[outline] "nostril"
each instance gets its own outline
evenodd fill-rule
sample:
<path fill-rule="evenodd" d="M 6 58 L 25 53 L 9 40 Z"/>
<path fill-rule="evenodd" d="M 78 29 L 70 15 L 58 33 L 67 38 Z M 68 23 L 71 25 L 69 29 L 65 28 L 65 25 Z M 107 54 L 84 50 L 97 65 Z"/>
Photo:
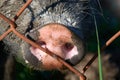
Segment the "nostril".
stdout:
<path fill-rule="evenodd" d="M 75 46 L 71 43 L 68 42 L 64 44 L 64 49 L 67 51 L 69 51 Z"/>
<path fill-rule="evenodd" d="M 39 41 L 37 42 L 41 47 L 45 48 L 46 43 L 43 41 Z"/>

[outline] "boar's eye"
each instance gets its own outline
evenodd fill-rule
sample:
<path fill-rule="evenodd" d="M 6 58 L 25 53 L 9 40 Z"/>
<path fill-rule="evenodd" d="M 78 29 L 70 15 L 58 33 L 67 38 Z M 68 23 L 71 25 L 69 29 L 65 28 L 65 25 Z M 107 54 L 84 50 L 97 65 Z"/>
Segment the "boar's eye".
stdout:
<path fill-rule="evenodd" d="M 73 50 L 72 49 L 74 46 L 72 43 L 68 42 L 64 44 L 64 49 L 67 51 Z"/>

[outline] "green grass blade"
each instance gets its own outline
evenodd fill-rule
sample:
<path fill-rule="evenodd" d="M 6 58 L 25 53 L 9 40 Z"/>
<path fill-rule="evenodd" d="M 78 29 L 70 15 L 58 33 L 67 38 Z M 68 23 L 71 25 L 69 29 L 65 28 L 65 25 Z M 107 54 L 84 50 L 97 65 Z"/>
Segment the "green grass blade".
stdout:
<path fill-rule="evenodd" d="M 102 64 L 100 51 L 100 45 L 98 32 L 97 24 L 95 16 L 94 15 L 95 27 L 96 33 L 97 43 L 98 55 L 98 59 L 99 71 L 99 80 L 103 80 L 103 75 L 102 68 Z"/>

